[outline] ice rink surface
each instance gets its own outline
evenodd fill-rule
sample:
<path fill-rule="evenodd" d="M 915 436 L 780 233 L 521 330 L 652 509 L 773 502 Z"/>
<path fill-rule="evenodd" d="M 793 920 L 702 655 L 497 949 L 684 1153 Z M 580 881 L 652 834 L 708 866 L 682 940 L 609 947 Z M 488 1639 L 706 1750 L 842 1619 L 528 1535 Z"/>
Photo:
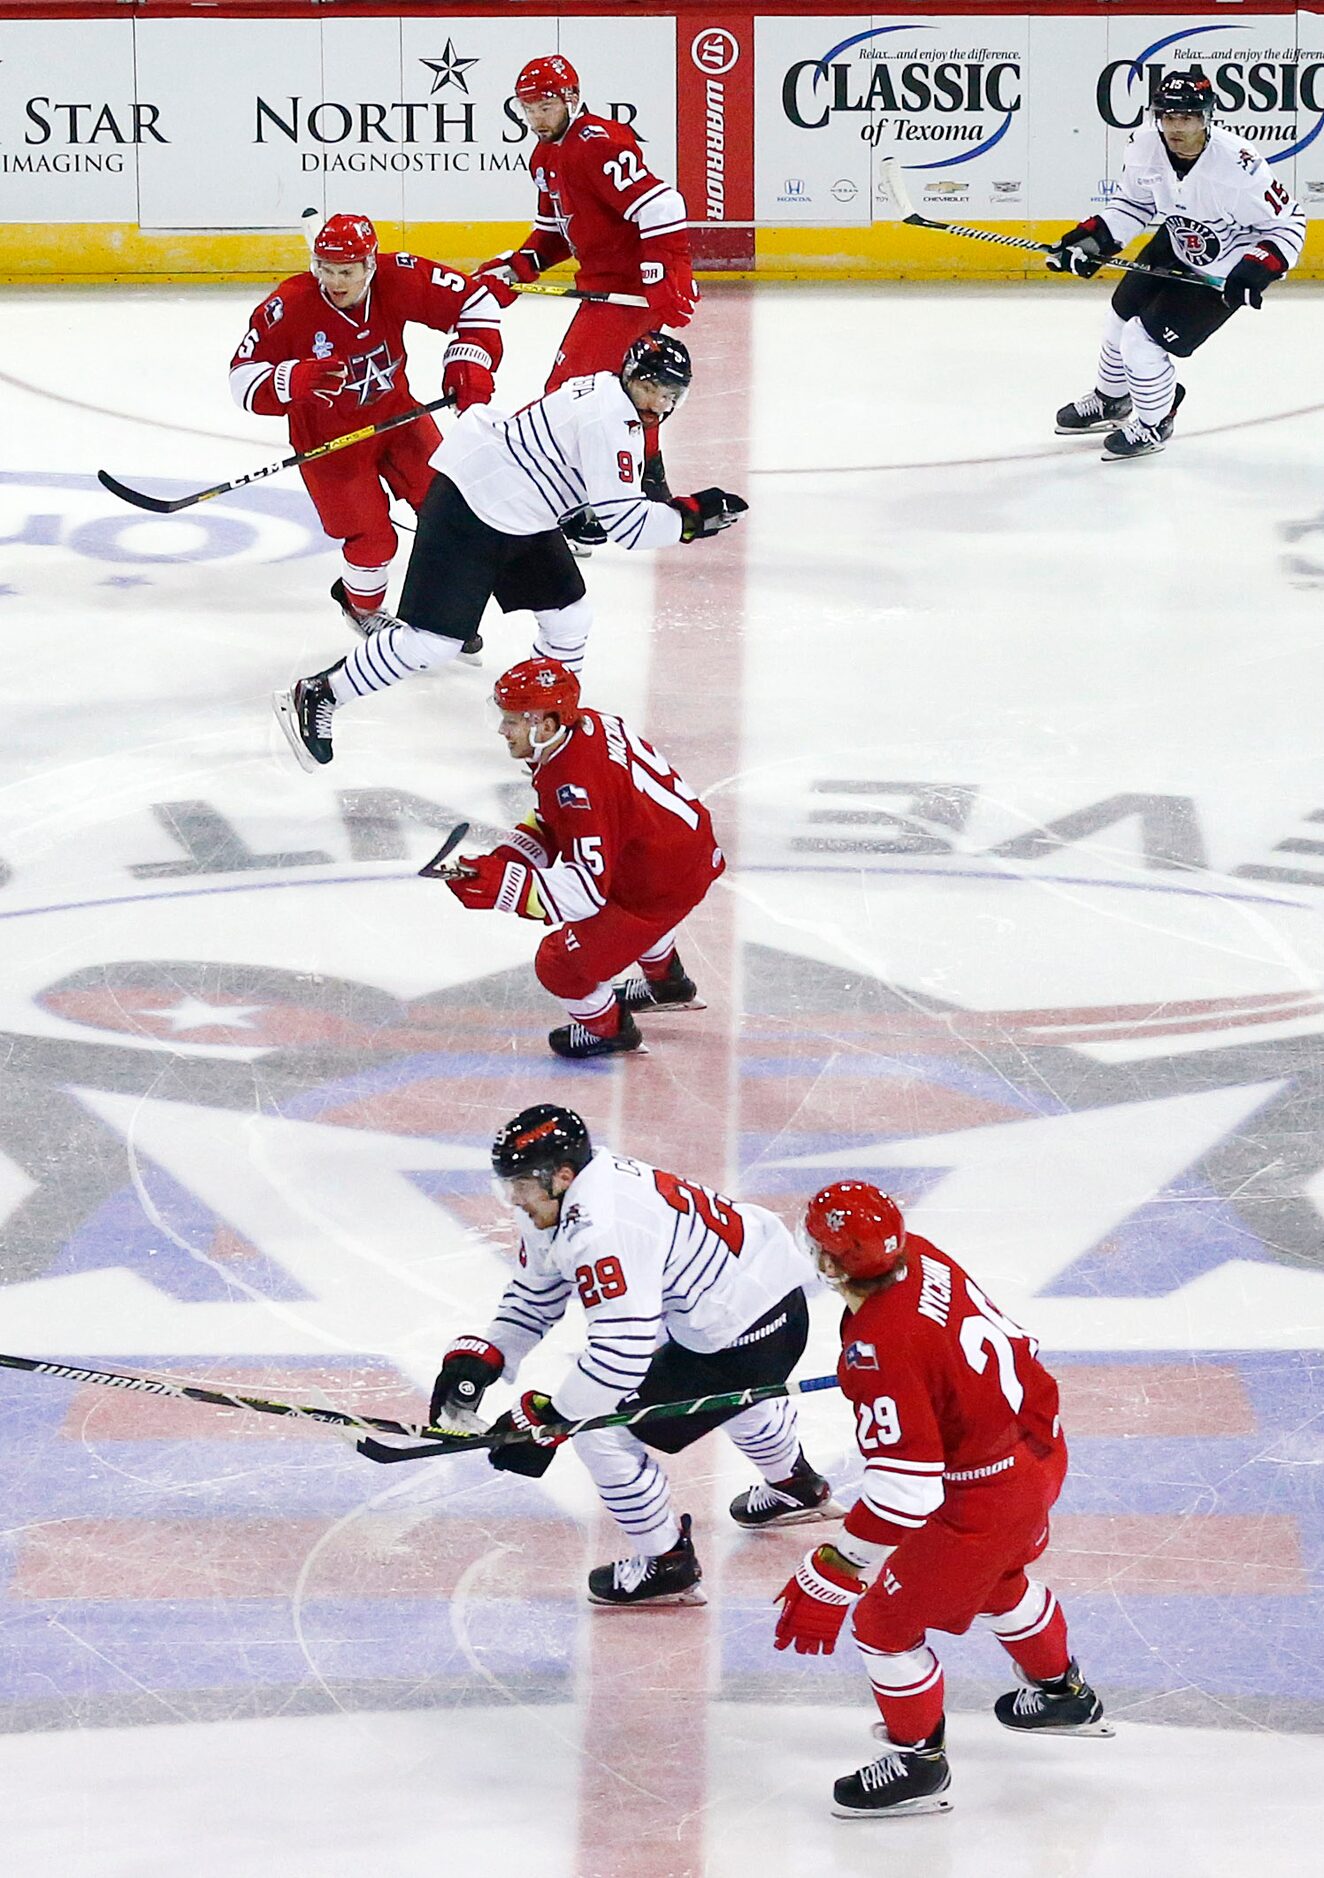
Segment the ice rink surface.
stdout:
<path fill-rule="evenodd" d="M 477 1457 L 378 1470 L 323 1430 L 0 1370 L 5 1507 L 0 1552 L 0 1786 L 7 1864 L 80 1878 L 289 1878 L 536 1869 L 545 1878 L 1240 1875 L 1311 1869 L 1324 1828 L 1320 1627 L 1324 1205 L 1324 411 L 1317 371 L 1320 290 L 1281 288 L 1180 369 L 1189 392 L 1175 443 L 1157 460 L 1105 467 L 1094 442 L 1054 438 L 1053 409 L 1091 385 L 1104 282 L 991 288 L 713 288 L 692 331 L 697 385 L 667 440 L 673 486 L 739 489 L 751 514 L 716 544 L 593 559 L 586 695 L 654 739 L 709 801 L 733 866 L 681 943 L 711 1008 L 650 1022 L 648 1057 L 603 1067 L 552 1060 L 527 924 L 466 912 L 414 872 L 461 815 L 489 838 L 526 798 L 483 705 L 492 677 L 528 649 L 529 619 L 489 616 L 487 669 L 415 680 L 340 715 L 331 770 L 303 775 L 278 737 L 267 694 L 348 649 L 326 591 L 338 566 L 293 475 L 168 520 L 126 509 L 95 484 L 95 469 L 174 495 L 283 455 L 282 431 L 232 408 L 224 369 L 259 290 L 14 291 L 0 297 L 0 620 L 7 626 L 0 804 L 0 1211 L 5 1217 L 0 1349 L 140 1369 L 413 1418 L 448 1339 L 487 1321 L 511 1248 L 484 1174 L 494 1127 L 531 1100 L 570 1101 L 609 1144 L 787 1212 L 834 1175 L 876 1178 L 1037 1337 L 1061 1382 L 1073 1463 L 1044 1574 L 1063 1595 L 1077 1652 L 1119 1726 L 1115 1741 L 1017 1741 L 989 1712 L 1011 1677 L 989 1638 L 940 1639 L 949 1691 L 952 1815 L 871 1825 L 829 1817 L 831 1779 L 873 1757 L 871 1701 L 852 1652 L 791 1661 L 772 1650 L 772 1595 L 816 1531 L 742 1536 L 723 1510 L 748 1477 L 719 1436 L 675 1464 L 711 1594 L 706 1607 L 629 1615 L 585 1606 L 584 1571 L 622 1550 L 569 1454 L 538 1483 L 496 1475 Z M 510 408 L 539 389 L 564 316 L 537 301 L 513 308 L 498 398 Z M 805 1448 L 848 1496 L 857 1469 L 849 1417 L 830 1392 L 806 1403 Z M 832 1368 L 836 1312 L 821 1296 L 805 1374 Z M 577 1328 L 571 1321 L 522 1378 L 553 1388 Z M 433 396 L 441 345 L 424 333 L 412 347 L 414 391 Z"/>

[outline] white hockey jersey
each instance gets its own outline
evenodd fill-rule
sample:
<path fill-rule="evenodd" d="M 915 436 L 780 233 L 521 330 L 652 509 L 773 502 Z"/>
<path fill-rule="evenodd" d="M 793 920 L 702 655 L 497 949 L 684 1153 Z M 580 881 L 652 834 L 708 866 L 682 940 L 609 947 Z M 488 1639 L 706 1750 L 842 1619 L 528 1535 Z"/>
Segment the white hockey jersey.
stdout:
<path fill-rule="evenodd" d="M 431 458 L 432 465 L 457 485 L 472 511 L 491 527 L 509 535 L 530 535 L 555 528 L 562 519 L 589 504 L 612 539 L 625 548 L 673 546 L 681 539 L 681 516 L 665 502 L 648 500 L 641 493 L 644 430 L 639 414 L 615 373 L 603 372 L 574 379 L 508 417 L 488 405 L 470 407 Z"/>
<path fill-rule="evenodd" d="M 1124 245 L 1142 230 L 1162 223 L 1180 262 L 1223 281 L 1241 256 L 1263 239 L 1270 238 L 1290 268 L 1300 258 L 1305 234 L 1305 216 L 1286 186 L 1267 163 L 1227 131 L 1213 126 L 1204 150 L 1183 178 L 1176 173 L 1158 128 L 1146 125 L 1131 135 L 1117 194 L 1099 211 L 1115 238 Z"/>
<path fill-rule="evenodd" d="M 704 1354 L 727 1348 L 794 1289 L 816 1285 L 815 1269 L 776 1215 L 756 1205 L 737 1204 L 695 1183 L 600 1148 L 566 1191 L 557 1228 L 543 1231 L 524 1223 L 519 1267 L 483 1335 L 506 1359 L 503 1375 L 509 1381 L 523 1359 L 562 1316 L 576 1289 L 586 1312 L 588 1346 L 551 1395 L 559 1414 L 572 1419 L 608 1412 L 640 1385 L 654 1353 L 667 1338 Z"/>

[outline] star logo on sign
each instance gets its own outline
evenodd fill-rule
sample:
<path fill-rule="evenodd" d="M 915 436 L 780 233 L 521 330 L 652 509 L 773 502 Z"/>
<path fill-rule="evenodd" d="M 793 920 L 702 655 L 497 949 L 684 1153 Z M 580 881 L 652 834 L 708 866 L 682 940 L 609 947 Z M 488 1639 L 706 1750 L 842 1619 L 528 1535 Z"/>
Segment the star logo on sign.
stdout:
<path fill-rule="evenodd" d="M 464 73 L 479 61 L 475 58 L 462 58 L 456 53 L 452 38 L 448 37 L 442 57 L 438 60 L 424 58 L 420 61 L 435 74 L 430 96 L 454 83 L 465 95 L 469 95 Z"/>

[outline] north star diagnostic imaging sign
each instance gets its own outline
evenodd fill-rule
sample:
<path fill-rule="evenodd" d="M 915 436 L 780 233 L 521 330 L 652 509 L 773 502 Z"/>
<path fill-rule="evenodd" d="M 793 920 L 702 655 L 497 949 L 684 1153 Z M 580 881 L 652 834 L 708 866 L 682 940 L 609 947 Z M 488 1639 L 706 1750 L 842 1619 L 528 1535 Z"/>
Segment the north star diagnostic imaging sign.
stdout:
<path fill-rule="evenodd" d="M 756 213 L 761 220 L 809 225 L 868 222 L 878 195 L 881 157 L 899 158 L 920 211 L 995 218 L 1026 215 L 1028 19 L 840 17 L 761 18 L 757 23 Z"/>

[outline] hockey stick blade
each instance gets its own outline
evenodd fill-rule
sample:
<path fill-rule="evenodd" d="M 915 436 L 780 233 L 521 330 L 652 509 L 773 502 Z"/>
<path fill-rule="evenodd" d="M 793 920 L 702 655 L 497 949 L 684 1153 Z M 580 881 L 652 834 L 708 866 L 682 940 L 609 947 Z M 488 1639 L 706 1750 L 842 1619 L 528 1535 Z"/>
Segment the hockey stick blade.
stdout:
<path fill-rule="evenodd" d="M 172 500 L 155 497 L 133 489 L 120 482 L 104 470 L 97 470 L 97 479 L 112 494 L 129 504 L 154 513 L 169 514 L 191 505 L 201 498 L 190 496 Z"/>
<path fill-rule="evenodd" d="M 470 827 L 469 822 L 461 822 L 453 828 L 436 854 L 419 869 L 419 877 L 445 880 L 470 870 L 461 870 L 456 864 L 446 865 L 447 859 L 460 844 L 467 839 Z"/>

